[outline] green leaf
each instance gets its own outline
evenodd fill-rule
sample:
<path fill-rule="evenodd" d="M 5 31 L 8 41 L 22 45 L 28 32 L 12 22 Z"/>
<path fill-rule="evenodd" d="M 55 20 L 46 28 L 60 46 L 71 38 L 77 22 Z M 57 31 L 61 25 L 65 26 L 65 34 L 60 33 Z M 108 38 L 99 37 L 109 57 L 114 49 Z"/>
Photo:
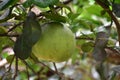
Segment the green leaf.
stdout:
<path fill-rule="evenodd" d="M 14 55 L 8 55 L 10 56 L 6 56 L 8 57 L 6 58 L 8 63 L 12 63 L 11 62 L 14 57 Z"/>
<path fill-rule="evenodd" d="M 48 7 L 48 6 L 57 4 L 59 1 L 60 0 L 33 0 L 33 4 L 34 4 L 42 8 Z"/>
<path fill-rule="evenodd" d="M 15 55 L 19 58 L 23 60 L 24 59 L 26 59 L 31 55 L 32 47 L 39 39 L 41 34 L 41 28 L 39 23 L 36 19 L 36 17 L 35 13 L 31 12 L 29 12 L 28 16 L 23 25 L 23 31 L 22 35 L 19 36 L 15 44 L 14 49 Z"/>
<path fill-rule="evenodd" d="M 88 18 L 88 19 L 92 17 L 92 16 L 89 15 L 93 15 L 93 14 L 97 16 L 101 16 L 100 12 L 103 10 L 100 6 L 96 5 L 92 5 L 84 8 L 82 14 L 81 12 L 81 17 Z"/>
<path fill-rule="evenodd" d="M 56 5 L 67 9 L 71 12 L 72 12 L 71 8 L 68 6 L 64 4 L 60 3 L 59 3 Z"/>
<path fill-rule="evenodd" d="M 0 53 L 2 49 L 7 46 L 13 46 L 13 41 L 10 41 L 12 40 L 8 37 L 0 37 Z"/>
<path fill-rule="evenodd" d="M 48 19 L 49 19 L 60 22 L 64 22 L 65 24 L 66 20 L 66 17 L 62 16 L 57 13 L 43 13 L 44 16 Z M 54 14 L 54 18 L 53 16 Z"/>
<path fill-rule="evenodd" d="M 26 0 L 23 4 L 24 8 L 25 6 L 26 8 L 31 6 L 33 2 L 33 0 Z"/>
<path fill-rule="evenodd" d="M 85 52 L 90 52 L 93 48 L 93 43 L 92 42 L 88 42 L 81 45 L 81 47 L 82 51 Z"/>
<path fill-rule="evenodd" d="M 3 52 L 2 54 L 2 58 L 4 58 L 8 57 L 8 52 Z"/>
<path fill-rule="evenodd" d="M 95 24 L 96 23 L 97 24 L 101 22 L 97 19 L 97 20 L 92 17 L 95 16 L 99 18 L 100 17 L 104 17 L 108 18 L 110 21 L 110 18 L 108 14 L 106 13 L 105 12 L 104 16 L 101 14 L 101 11 L 103 11 L 102 7 L 101 7 L 98 5 L 93 5 L 85 7 L 84 8 L 80 16 L 83 20 L 84 19 L 91 21 Z"/>
<path fill-rule="evenodd" d="M 32 46 L 38 41 L 41 35 L 41 27 L 38 20 L 37 21 L 36 16 L 34 12 L 29 12 L 28 16 L 26 20 L 26 22 L 25 20 L 23 27 L 24 25 L 23 34 L 25 34 L 25 38 L 31 42 L 29 44 Z"/>
<path fill-rule="evenodd" d="M 25 71 L 20 71 L 17 77 L 16 76 L 16 80 L 22 80 L 22 79 L 26 80 L 27 79 L 27 75 Z"/>
<path fill-rule="evenodd" d="M 37 65 L 39 64 L 29 64 L 30 67 L 34 69 L 34 71 L 38 72 L 40 70 L 40 66 Z"/>
<path fill-rule="evenodd" d="M 77 14 L 76 12 L 76 14 L 72 12 L 70 12 L 67 16 L 71 19 L 69 20 L 73 20 L 77 18 L 80 14 Z"/>
<path fill-rule="evenodd" d="M 0 34 L 6 33 L 7 32 L 6 28 L 0 26 Z"/>
<path fill-rule="evenodd" d="M 120 0 L 115 0 L 115 3 L 120 3 Z"/>
<path fill-rule="evenodd" d="M 79 54 L 80 50 L 78 49 L 76 49 L 74 53 L 74 55 L 72 55 L 71 59 L 72 57 L 72 62 L 73 64 L 77 61 L 76 60 L 80 59 L 79 55 L 81 54 Z"/>
<path fill-rule="evenodd" d="M 22 34 L 20 37 L 19 36 L 14 46 L 14 50 L 16 57 L 17 57 L 23 60 L 24 59 L 28 58 L 29 57 L 31 53 L 31 49 L 32 49 L 30 45 L 29 46 L 29 41 L 27 41 L 27 38 L 26 40 Z"/>
<path fill-rule="evenodd" d="M 15 4 L 18 0 L 2 0 L 0 3 L 0 10 L 1 10 L 8 8 L 11 4 L 11 6 Z"/>

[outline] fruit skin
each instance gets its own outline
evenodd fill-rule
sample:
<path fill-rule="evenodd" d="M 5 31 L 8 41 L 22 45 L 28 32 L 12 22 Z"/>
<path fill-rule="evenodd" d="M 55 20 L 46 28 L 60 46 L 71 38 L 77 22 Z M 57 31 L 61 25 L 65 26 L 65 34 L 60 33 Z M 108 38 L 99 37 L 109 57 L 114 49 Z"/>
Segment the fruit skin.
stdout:
<path fill-rule="evenodd" d="M 61 23 L 55 22 L 49 22 L 51 23 L 44 24 L 42 27 L 42 35 L 39 41 L 33 46 L 32 51 L 37 58 L 38 56 L 38 59 L 45 60 L 45 61 L 58 62 L 62 62 L 67 60 L 71 57 L 74 52 L 76 44 L 75 37 L 71 30 L 67 27 L 64 27 Z"/>

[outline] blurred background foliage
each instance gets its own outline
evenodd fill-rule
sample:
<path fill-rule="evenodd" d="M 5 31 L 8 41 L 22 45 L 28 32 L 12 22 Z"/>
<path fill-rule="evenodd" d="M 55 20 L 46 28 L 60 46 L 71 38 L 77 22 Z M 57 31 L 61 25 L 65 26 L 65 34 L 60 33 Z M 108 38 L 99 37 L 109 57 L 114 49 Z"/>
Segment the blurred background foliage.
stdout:
<path fill-rule="evenodd" d="M 120 13 L 120 0 L 1 0 L 0 3 L 0 79 L 3 80 L 120 80 L 120 66 L 119 68 L 120 60 L 120 46 L 119 48 L 120 37 L 119 33 L 120 27 L 119 21 Z M 73 55 L 68 61 L 60 63 L 56 63 L 57 71 L 56 71 L 55 67 L 52 62 L 38 61 L 34 56 L 29 58 L 25 60 L 17 59 L 14 54 L 13 49 L 16 39 L 22 32 L 23 27 L 22 26 L 23 23 L 29 11 L 33 11 L 36 14 L 40 24 L 42 25 L 43 23 L 51 21 L 56 21 L 64 23 L 65 26 L 69 26 L 69 27 L 73 32 L 76 36 L 76 45 L 77 43 L 76 49 Z"/>

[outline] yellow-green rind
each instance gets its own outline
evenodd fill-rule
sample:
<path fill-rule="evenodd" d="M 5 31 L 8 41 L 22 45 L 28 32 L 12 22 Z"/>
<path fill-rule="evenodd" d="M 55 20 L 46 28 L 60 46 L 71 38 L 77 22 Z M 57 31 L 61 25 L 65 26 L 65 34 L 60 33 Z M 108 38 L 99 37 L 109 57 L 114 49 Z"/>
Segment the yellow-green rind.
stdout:
<path fill-rule="evenodd" d="M 56 22 L 50 22 L 52 23 L 48 23 L 43 26 L 42 27 L 42 35 L 40 39 L 33 47 L 32 51 L 36 57 L 37 56 L 39 59 L 53 62 L 62 62 L 67 60 L 71 57 L 74 52 L 76 43 L 75 42 L 75 37 L 71 30 L 67 27 L 65 27 L 61 24 Z"/>

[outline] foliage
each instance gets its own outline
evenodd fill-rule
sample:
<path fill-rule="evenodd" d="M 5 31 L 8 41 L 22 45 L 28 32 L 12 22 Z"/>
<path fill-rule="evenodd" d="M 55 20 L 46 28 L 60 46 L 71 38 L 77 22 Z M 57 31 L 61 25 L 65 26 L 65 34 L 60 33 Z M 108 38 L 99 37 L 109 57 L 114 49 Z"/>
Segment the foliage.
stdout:
<path fill-rule="evenodd" d="M 120 80 L 119 74 L 120 74 L 119 70 L 120 66 L 118 66 L 120 63 L 120 49 L 119 45 L 120 41 L 120 19 L 119 21 L 120 13 L 120 0 L 19 0 L 1 0 L 0 3 L 0 80 L 6 80 L 10 79 L 15 80 L 30 79 L 37 80 L 54 80 L 52 79 L 59 80 L 114 80 Z M 38 57 L 33 54 L 32 54 L 31 50 L 34 44 L 38 41 L 42 34 L 41 35 L 41 28 L 44 24 L 49 22 L 59 22 L 70 28 L 75 35 L 76 43 L 76 49 L 71 58 L 67 61 L 60 63 L 55 63 L 39 60 Z"/>

